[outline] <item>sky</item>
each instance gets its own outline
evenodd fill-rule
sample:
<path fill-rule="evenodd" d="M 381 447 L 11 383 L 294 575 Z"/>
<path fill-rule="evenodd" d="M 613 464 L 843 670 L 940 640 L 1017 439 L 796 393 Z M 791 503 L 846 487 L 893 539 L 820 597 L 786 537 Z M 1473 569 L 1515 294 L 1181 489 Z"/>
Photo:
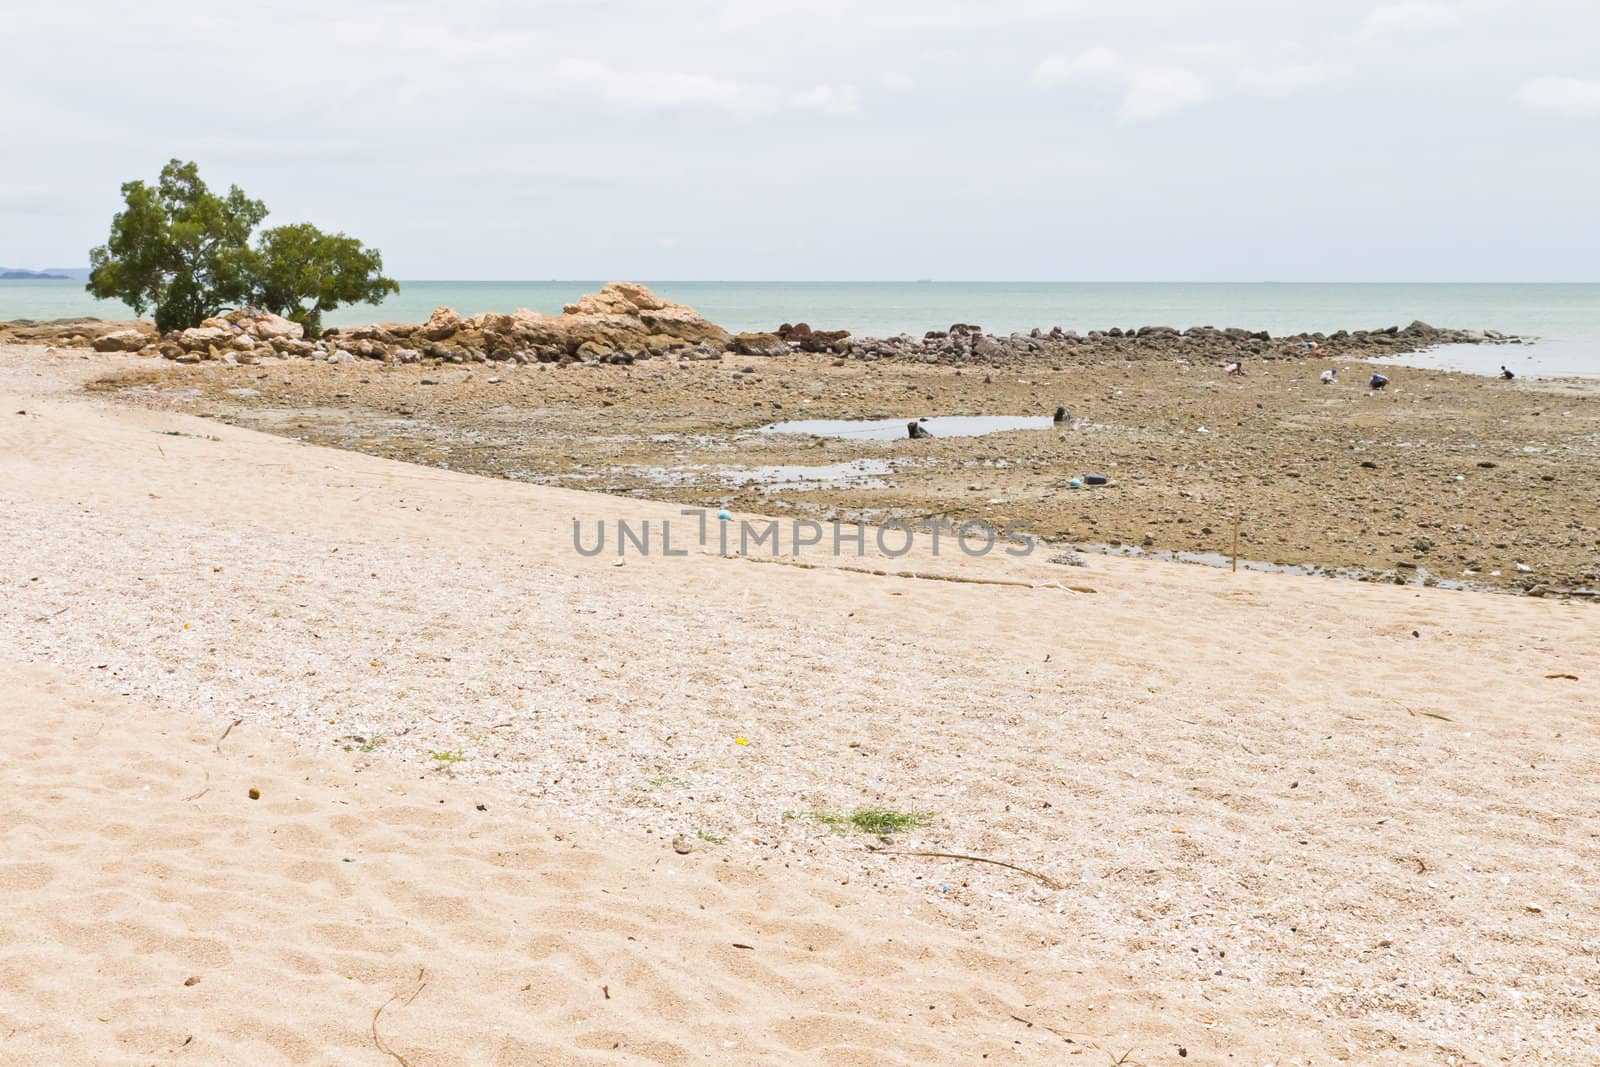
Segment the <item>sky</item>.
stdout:
<path fill-rule="evenodd" d="M 284 1 L 258 11 L 194 0 L 62 0 L 14 5 L 6 16 L 7 55 L 0 67 L 0 264 L 16 267 L 79 266 L 105 237 L 124 180 L 153 179 L 168 158 L 194 159 L 214 189 L 237 184 L 273 210 L 267 224 L 307 221 L 349 233 L 382 250 L 387 272 L 402 279 L 1450 281 L 1600 281 L 1600 5 L 1591 0 L 737 0 Z"/>

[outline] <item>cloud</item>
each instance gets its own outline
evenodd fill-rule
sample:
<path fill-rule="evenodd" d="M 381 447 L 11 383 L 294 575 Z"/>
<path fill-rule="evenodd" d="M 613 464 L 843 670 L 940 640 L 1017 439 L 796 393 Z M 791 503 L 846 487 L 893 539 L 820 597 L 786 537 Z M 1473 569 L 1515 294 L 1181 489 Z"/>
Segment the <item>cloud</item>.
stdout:
<path fill-rule="evenodd" d="M 1047 88 L 1075 82 L 1117 86 L 1124 91 L 1117 114 L 1125 121 L 1140 122 L 1163 117 L 1209 99 L 1213 93 L 1206 78 L 1183 66 L 1135 63 L 1124 59 L 1117 51 L 1098 45 L 1071 56 L 1057 55 L 1047 57 L 1036 66 L 1031 80 L 1036 87 Z"/>
<path fill-rule="evenodd" d="M 550 75 L 550 85 L 556 89 L 585 93 L 622 109 L 650 112 L 700 108 L 722 111 L 736 115 L 751 115 L 769 112 L 775 109 L 774 91 L 768 86 L 694 73 L 667 71 L 621 70 L 598 61 L 565 58 L 555 65 Z"/>
<path fill-rule="evenodd" d="M 818 112 L 833 115 L 852 115 L 860 112 L 860 94 L 855 85 L 846 83 L 842 84 L 823 83 L 791 97 L 789 103 L 794 109 Z"/>
<path fill-rule="evenodd" d="M 879 84 L 883 89 L 893 92 L 902 92 L 912 90 L 915 86 L 915 81 L 908 75 L 899 71 L 884 71 L 879 76 Z"/>
<path fill-rule="evenodd" d="M 1211 89 L 1207 80 L 1184 67 L 1137 67 L 1131 72 L 1118 115 L 1126 121 L 1147 121 L 1175 113 L 1193 105 L 1204 102 L 1211 97 Z"/>
<path fill-rule="evenodd" d="M 1282 65 L 1239 69 L 1234 74 L 1233 85 L 1240 92 L 1255 96 L 1283 97 L 1305 89 L 1349 76 L 1352 72 L 1350 67 L 1340 64 L 1288 64 Z"/>
<path fill-rule="evenodd" d="M 1548 112 L 1570 117 L 1600 116 L 1600 80 L 1547 76 L 1525 81 L 1513 96 L 1527 110 Z"/>
<path fill-rule="evenodd" d="M 1111 80 L 1120 76 L 1124 69 L 1124 63 L 1120 55 L 1113 50 L 1102 46 L 1095 46 L 1071 56 L 1057 54 L 1048 56 L 1037 65 L 1032 76 L 1032 82 L 1036 87 L 1047 88 L 1079 80 Z"/>
<path fill-rule="evenodd" d="M 1444 3 L 1427 0 L 1407 0 L 1405 2 L 1377 7 L 1368 13 L 1361 26 L 1361 34 L 1368 38 L 1387 38 L 1395 35 L 1422 33 L 1450 28 L 1459 24 L 1460 18 L 1455 8 Z"/>

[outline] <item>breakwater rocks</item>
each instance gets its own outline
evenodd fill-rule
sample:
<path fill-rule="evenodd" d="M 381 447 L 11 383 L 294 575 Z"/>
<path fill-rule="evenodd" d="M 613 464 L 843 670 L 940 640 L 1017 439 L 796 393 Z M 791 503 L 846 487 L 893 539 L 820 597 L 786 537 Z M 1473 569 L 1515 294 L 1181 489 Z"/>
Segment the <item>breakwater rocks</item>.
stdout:
<path fill-rule="evenodd" d="M 148 322 L 107 322 L 85 319 L 0 324 L 0 342 L 48 344 L 157 355 L 183 363 L 210 361 L 253 363 L 264 357 L 313 359 L 336 363 L 363 361 L 467 363 L 502 362 L 571 365 L 626 364 L 645 359 L 716 360 L 725 355 L 768 357 L 800 352 L 857 360 L 913 360 L 932 364 L 1000 366 L 1044 359 L 1089 363 L 1155 359 L 1229 360 L 1390 355 L 1450 343 L 1508 343 L 1519 339 L 1495 332 L 1442 329 L 1421 322 L 1386 329 L 1307 333 L 1283 337 L 1235 328 L 1150 326 L 1079 333 L 1057 327 L 998 336 L 966 323 L 916 336 L 856 339 L 848 331 L 813 329 L 808 323 L 784 324 L 770 332 L 729 333 L 686 306 L 658 297 L 642 284 L 610 282 L 597 293 L 585 295 L 554 317 L 526 310 L 461 317 L 454 309 L 438 307 L 425 323 L 384 323 L 328 329 L 318 339 L 306 338 L 299 323 L 248 307 L 213 317 L 194 328 L 159 336 Z"/>

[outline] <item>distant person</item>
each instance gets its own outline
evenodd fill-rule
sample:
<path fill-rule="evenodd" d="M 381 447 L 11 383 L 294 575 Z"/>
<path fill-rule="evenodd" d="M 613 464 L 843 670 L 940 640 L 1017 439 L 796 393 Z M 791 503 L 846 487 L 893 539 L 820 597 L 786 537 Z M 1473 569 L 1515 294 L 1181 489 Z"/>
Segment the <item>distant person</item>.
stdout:
<path fill-rule="evenodd" d="M 1500 378 L 1507 381 L 1514 380 L 1515 376 L 1514 372 L 1504 365 L 1502 365 L 1500 369 Z"/>
<path fill-rule="evenodd" d="M 1374 372 L 1369 380 L 1369 386 L 1372 390 L 1376 391 L 1384 389 L 1389 383 L 1389 378 L 1381 374 Z"/>
<path fill-rule="evenodd" d="M 1225 364 L 1223 368 L 1228 376 L 1248 376 L 1241 363 L 1237 361 Z"/>
<path fill-rule="evenodd" d="M 1337 383 L 1338 367 L 1325 369 L 1321 374 L 1320 379 L 1321 384 L 1325 385 Z"/>

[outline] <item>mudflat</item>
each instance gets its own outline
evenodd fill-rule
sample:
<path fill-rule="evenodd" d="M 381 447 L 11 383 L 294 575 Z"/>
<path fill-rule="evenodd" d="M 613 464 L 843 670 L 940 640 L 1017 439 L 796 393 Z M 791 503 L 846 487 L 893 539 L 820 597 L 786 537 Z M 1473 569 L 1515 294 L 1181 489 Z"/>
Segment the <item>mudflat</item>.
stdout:
<path fill-rule="evenodd" d="M 1229 376 L 1218 365 L 1166 358 L 1080 365 L 1048 358 L 989 369 L 895 360 L 860 362 L 799 354 L 613 366 L 328 364 L 286 360 L 257 366 L 113 364 L 93 387 L 134 402 L 374 455 L 528 482 L 782 516 L 1017 523 L 1051 542 L 1113 547 L 1120 551 L 1231 556 L 1251 561 L 1417 584 L 1441 583 L 1554 595 L 1600 587 L 1600 398 L 1592 382 L 1499 380 L 1350 361 L 1245 359 L 1246 376 Z M 1061 406 L 1071 418 L 1057 425 L 981 436 L 888 440 L 754 432 L 766 424 L 812 419 L 895 419 L 969 415 L 1050 417 Z M 1384 371 L 1393 383 L 1381 393 L 1365 388 L 1372 370 Z M 1106 488 L 1072 489 L 1088 473 L 1107 476 Z M 1323 386 L 1319 373 L 1340 365 L 1340 382 Z"/>

